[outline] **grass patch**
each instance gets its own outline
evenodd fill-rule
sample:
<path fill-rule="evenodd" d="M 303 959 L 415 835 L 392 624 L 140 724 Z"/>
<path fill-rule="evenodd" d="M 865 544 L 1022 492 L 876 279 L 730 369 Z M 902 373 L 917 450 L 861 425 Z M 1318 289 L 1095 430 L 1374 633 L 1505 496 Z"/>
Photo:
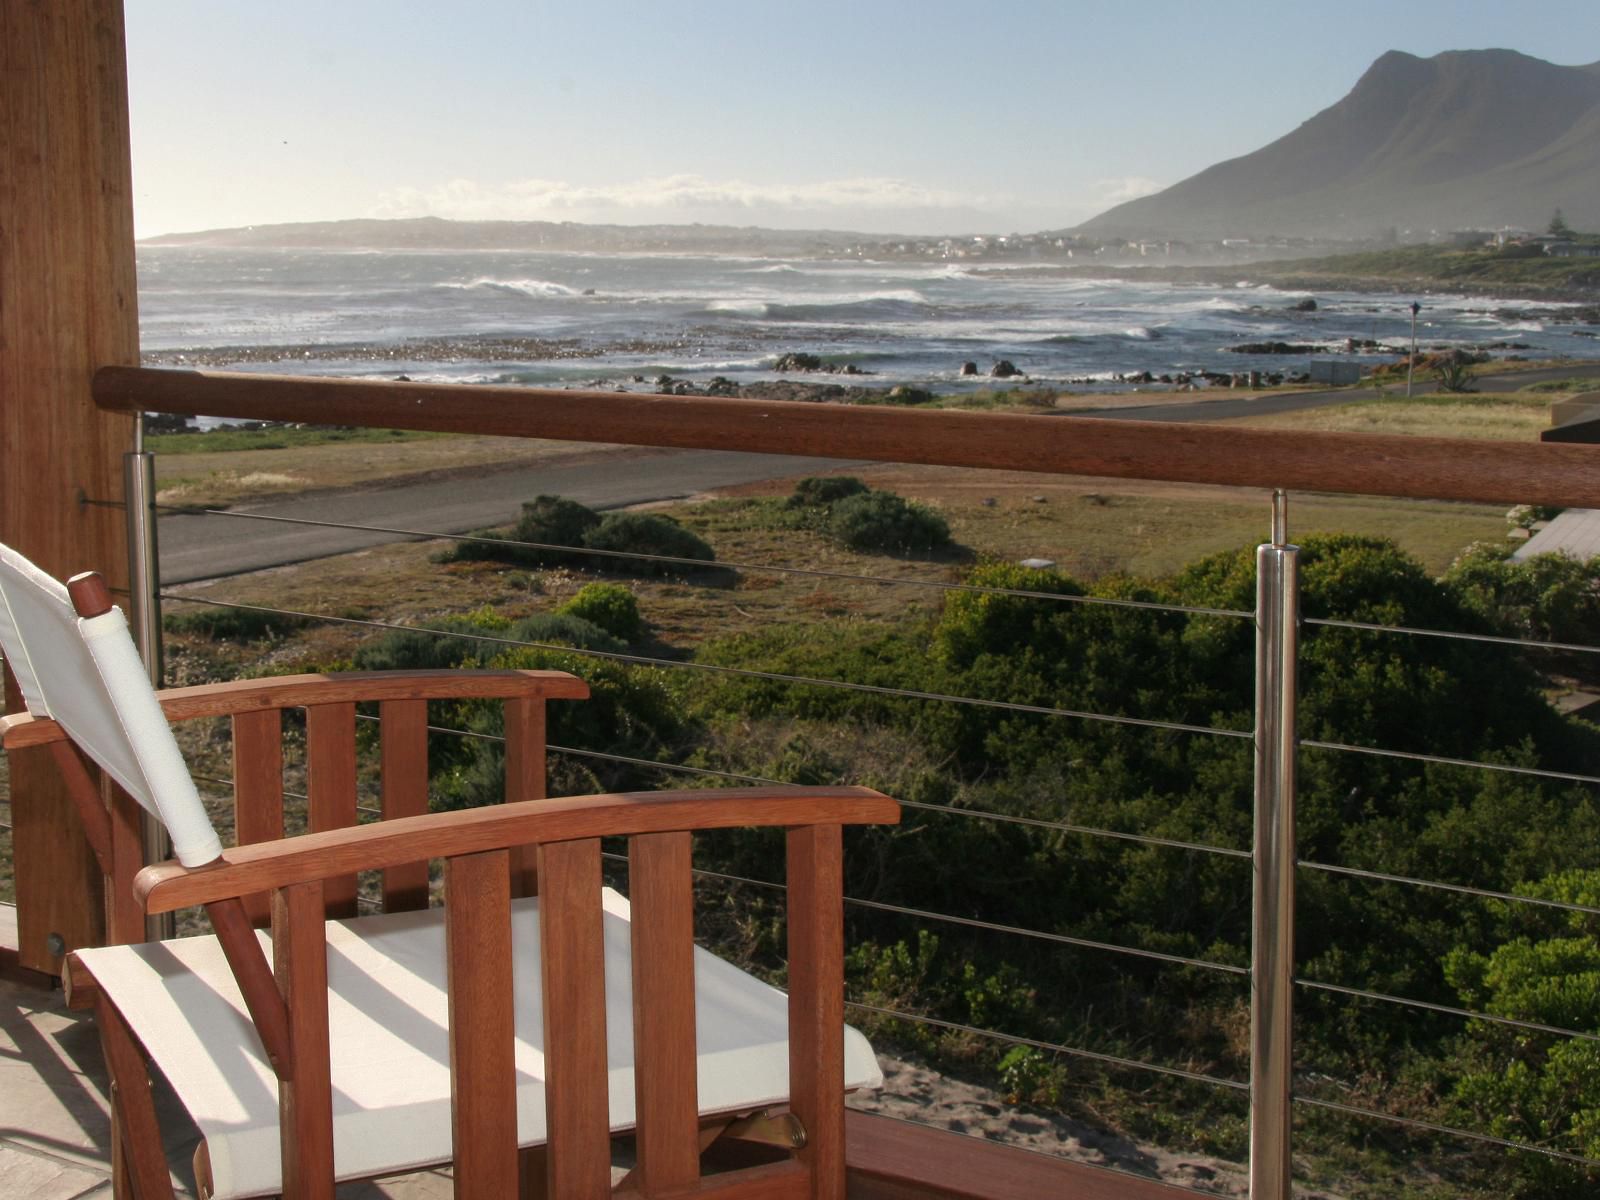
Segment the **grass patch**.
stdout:
<path fill-rule="evenodd" d="M 1598 381 L 1591 377 L 1571 377 L 1571 378 L 1543 381 L 1527 385 L 1518 390 L 1522 392 L 1539 393 L 1579 393 L 1595 390 Z"/>
<path fill-rule="evenodd" d="M 241 431 L 241 441 L 210 441 L 221 434 L 171 435 L 148 439 L 156 455 L 156 476 L 161 503 L 216 506 L 308 490 L 347 488 L 381 481 L 398 482 L 436 478 L 454 473 L 507 469 L 585 456 L 600 448 L 597 444 L 433 433 L 378 438 L 357 443 L 327 439 L 274 447 L 246 440 L 257 431 Z M 297 433 L 318 434 L 311 430 L 265 430 L 262 434 Z M 177 454 L 164 449 L 167 441 L 182 445 Z"/>
<path fill-rule="evenodd" d="M 147 435 L 145 442 L 147 449 L 159 455 L 188 455 L 208 453 L 299 448 L 329 444 L 387 444 L 448 438 L 458 435 L 425 431 L 358 428 L 269 427 L 260 429 L 219 428 L 197 433 Z"/>
<path fill-rule="evenodd" d="M 1291 413 L 1233 419 L 1227 423 L 1313 432 L 1357 432 L 1407 436 L 1453 437 L 1521 442 L 1537 441 L 1540 431 L 1550 426 L 1548 398 L 1529 389 L 1513 393 L 1434 393 L 1413 397 L 1371 396 L 1344 404 Z"/>

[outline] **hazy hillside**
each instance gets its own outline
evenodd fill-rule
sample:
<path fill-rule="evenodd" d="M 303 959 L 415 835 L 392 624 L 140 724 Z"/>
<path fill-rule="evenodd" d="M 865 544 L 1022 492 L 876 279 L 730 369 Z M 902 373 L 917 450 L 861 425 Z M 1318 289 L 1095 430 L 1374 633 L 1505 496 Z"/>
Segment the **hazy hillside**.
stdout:
<path fill-rule="evenodd" d="M 861 234 L 819 230 L 783 231 L 750 227 L 703 225 L 602 225 L 540 221 L 457 221 L 426 217 L 395 220 L 366 219 L 265 225 L 166 235 L 143 240 L 142 245 L 162 245 L 317 249 L 543 250 L 640 252 L 659 251 L 715 253 L 807 253 L 847 246 L 861 239 Z"/>
<path fill-rule="evenodd" d="M 1427 60 L 1396 51 L 1380 57 L 1345 98 L 1306 121 L 1294 132 L 1248 155 L 1218 164 L 1157 194 L 1118 206 L 1079 227 L 1078 232 L 1098 235 L 1204 237 L 1261 235 L 1373 237 L 1388 231 L 1515 227 L 1542 231 L 1558 206 L 1575 228 L 1600 229 L 1600 63 L 1565 68 L 1507 50 L 1445 52 Z"/>

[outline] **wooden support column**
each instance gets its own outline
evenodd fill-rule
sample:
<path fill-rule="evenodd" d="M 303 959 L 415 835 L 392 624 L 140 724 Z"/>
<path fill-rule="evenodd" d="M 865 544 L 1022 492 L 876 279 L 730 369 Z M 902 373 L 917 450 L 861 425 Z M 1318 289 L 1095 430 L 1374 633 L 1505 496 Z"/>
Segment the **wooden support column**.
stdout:
<path fill-rule="evenodd" d="M 86 569 L 100 570 L 114 589 L 126 587 L 127 570 L 122 511 L 84 502 L 121 499 L 121 455 L 132 446 L 132 417 L 98 411 L 90 397 L 90 378 L 98 366 L 137 364 L 139 354 L 122 0 L 8 0 L 0 6 L 0 537 L 60 579 Z M 104 937 L 101 877 L 47 751 L 31 750 L 9 756 L 20 964 L 59 975 L 59 949 L 96 944 Z M 8 673 L 5 694 L 7 711 L 19 711 L 22 704 Z"/>

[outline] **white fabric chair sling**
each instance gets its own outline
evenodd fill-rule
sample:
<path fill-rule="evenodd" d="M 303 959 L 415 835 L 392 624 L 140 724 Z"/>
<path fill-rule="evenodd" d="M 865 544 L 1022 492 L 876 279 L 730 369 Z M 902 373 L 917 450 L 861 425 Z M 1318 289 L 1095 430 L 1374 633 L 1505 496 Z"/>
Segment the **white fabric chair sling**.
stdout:
<path fill-rule="evenodd" d="M 203 1135 L 195 1175 L 206 1196 L 331 1196 L 334 1182 L 453 1161 L 458 1195 L 514 1196 L 521 1170 L 531 1191 L 565 1198 L 610 1196 L 610 1133 L 633 1130 L 638 1164 L 627 1183 L 639 1195 L 844 1196 L 844 1091 L 882 1083 L 870 1046 L 842 1021 L 841 825 L 898 820 L 898 806 L 867 788 L 765 788 L 543 799 L 544 700 L 586 696 L 583 682 L 557 671 L 401 672 L 276 678 L 155 693 L 97 575 L 60 584 L 0 545 L 0 642 L 30 711 L 0 719 L 6 748 L 53 747 L 119 905 L 142 916 L 204 904 L 216 935 L 75 951 L 66 971 L 74 1005 L 94 1007 L 114 1082 L 119 1185 L 144 1199 L 172 1194 L 144 1075 L 146 1054 L 161 1068 Z M 691 830 L 773 825 L 788 829 L 789 995 L 785 995 L 692 945 Z M 508 803 L 490 809 L 426 813 L 427 700 L 464 697 L 501 699 L 506 707 Z M 167 722 L 199 716 L 233 717 L 238 847 L 223 850 Z M 800 1148 L 787 1157 L 701 1179 L 702 1129 L 775 1106 L 788 1109 L 776 1126 Z M 171 831 L 177 859 L 129 876 L 101 795 L 79 751 Z M 281 709 L 306 709 L 310 834 L 282 838 Z M 358 826 L 354 807 L 356 702 L 380 702 L 384 820 Z M 600 837 L 629 837 L 629 900 L 600 884 Z M 356 873 L 381 870 L 390 913 L 353 918 Z M 445 907 L 427 909 L 427 860 L 444 859 Z M 270 908 L 270 931 L 251 927 Z"/>

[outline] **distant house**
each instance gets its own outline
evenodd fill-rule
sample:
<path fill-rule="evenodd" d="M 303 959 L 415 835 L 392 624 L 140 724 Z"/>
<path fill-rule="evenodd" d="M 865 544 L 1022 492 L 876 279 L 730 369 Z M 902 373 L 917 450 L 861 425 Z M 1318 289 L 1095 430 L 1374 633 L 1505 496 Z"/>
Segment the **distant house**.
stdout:
<path fill-rule="evenodd" d="M 1559 240 L 1555 241 L 1547 241 L 1544 246 L 1545 254 L 1556 257 L 1591 257 L 1600 258 L 1600 242 L 1578 242 L 1570 240 Z"/>

